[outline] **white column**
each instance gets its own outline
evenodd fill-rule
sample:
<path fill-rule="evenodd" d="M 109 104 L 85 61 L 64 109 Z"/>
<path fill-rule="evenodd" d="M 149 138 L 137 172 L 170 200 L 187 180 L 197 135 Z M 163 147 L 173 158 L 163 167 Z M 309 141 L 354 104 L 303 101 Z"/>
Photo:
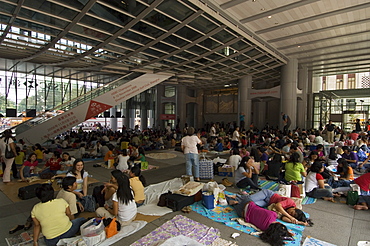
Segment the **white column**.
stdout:
<path fill-rule="evenodd" d="M 136 109 L 128 109 L 129 114 L 128 123 L 128 125 L 129 123 L 128 128 L 134 129 L 135 125 L 135 113 Z"/>
<path fill-rule="evenodd" d="M 298 88 L 302 90 L 302 95 L 300 95 L 300 99 L 297 99 L 297 125 L 298 127 L 307 129 L 307 127 L 306 123 L 308 119 L 307 117 L 308 107 L 307 94 L 308 96 L 308 69 L 305 65 L 304 67 L 300 68 L 298 72 Z"/>
<path fill-rule="evenodd" d="M 164 97 L 164 85 L 159 84 L 159 85 L 156 86 L 157 94 L 156 103 L 155 120 L 155 125 L 156 129 L 164 129 L 164 125 L 163 120 L 160 120 L 160 115 L 163 114 L 164 110 L 162 100 L 163 95 Z"/>
<path fill-rule="evenodd" d="M 114 107 L 110 108 L 110 126 L 112 130 L 113 131 L 117 131 L 117 122 L 116 113 L 117 109 L 115 105 Z"/>
<path fill-rule="evenodd" d="M 288 115 L 290 118 L 292 123 L 289 129 L 290 130 L 294 129 L 297 124 L 296 118 L 297 120 L 297 95 L 298 67 L 298 63 L 297 59 L 291 59 L 287 64 L 282 67 L 281 86 L 281 112 Z M 284 121 L 280 120 L 280 129 L 284 128 L 283 127 L 283 122 Z"/>
<path fill-rule="evenodd" d="M 186 119 L 186 86 L 181 85 L 177 85 L 176 88 L 176 116 L 175 127 L 177 123 L 178 118 L 180 121 L 179 125 L 180 129 L 183 129 L 185 127 Z"/>
<path fill-rule="evenodd" d="M 244 77 L 240 79 L 239 78 L 238 85 L 238 113 L 236 121 L 239 127 L 240 121 L 239 117 L 241 113 L 245 113 L 245 128 L 248 129 L 250 124 L 252 120 L 252 100 L 249 99 L 249 93 L 252 87 L 252 75 L 248 75 Z"/>

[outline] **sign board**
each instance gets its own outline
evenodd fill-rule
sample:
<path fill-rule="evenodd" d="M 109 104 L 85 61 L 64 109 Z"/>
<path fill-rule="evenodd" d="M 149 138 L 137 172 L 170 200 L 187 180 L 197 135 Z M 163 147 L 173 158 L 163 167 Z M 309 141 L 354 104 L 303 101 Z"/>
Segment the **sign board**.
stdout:
<path fill-rule="evenodd" d="M 176 115 L 174 114 L 160 114 L 160 120 L 174 120 L 176 119 Z"/>
<path fill-rule="evenodd" d="M 89 119 L 122 102 L 127 100 L 140 93 L 158 84 L 172 76 L 167 75 L 149 74 L 145 74 L 109 91 L 68 111 L 62 113 L 38 125 L 29 128 L 29 129 L 22 132 L 15 137 L 18 139 L 22 139 L 28 143 L 34 144 L 37 143 L 42 143 L 55 136 L 70 129 L 74 126 Z"/>

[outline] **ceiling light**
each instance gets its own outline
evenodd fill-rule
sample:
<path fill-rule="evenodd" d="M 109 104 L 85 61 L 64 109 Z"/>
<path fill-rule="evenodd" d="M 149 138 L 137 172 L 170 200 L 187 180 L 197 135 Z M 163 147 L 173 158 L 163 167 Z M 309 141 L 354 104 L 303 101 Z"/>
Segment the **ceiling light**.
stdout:
<path fill-rule="evenodd" d="M 265 9 L 266 8 L 261 8 L 261 11 L 264 11 Z"/>
<path fill-rule="evenodd" d="M 252 2 L 256 2 L 256 0 L 252 0 Z"/>
<path fill-rule="evenodd" d="M 299 45 L 296 47 L 300 48 L 302 46 Z"/>
<path fill-rule="evenodd" d="M 273 17 L 271 16 L 266 17 L 270 19 Z"/>

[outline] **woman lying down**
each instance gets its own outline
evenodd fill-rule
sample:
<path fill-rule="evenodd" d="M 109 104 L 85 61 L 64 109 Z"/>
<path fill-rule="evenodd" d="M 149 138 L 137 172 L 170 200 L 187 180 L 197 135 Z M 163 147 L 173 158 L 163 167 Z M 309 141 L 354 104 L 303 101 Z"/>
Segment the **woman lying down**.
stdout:
<path fill-rule="evenodd" d="M 292 240 L 293 235 L 288 230 L 286 226 L 276 221 L 278 218 L 286 222 L 307 226 L 312 226 L 313 224 L 300 209 L 297 209 L 293 200 L 289 198 L 280 196 L 280 195 L 270 190 L 262 190 L 252 195 L 239 195 L 227 196 L 228 203 L 233 206 L 238 216 L 244 218 L 245 221 L 254 225 L 264 232 L 259 237 L 265 242 L 275 246 L 284 245 L 283 240 Z M 262 208 L 270 205 L 275 204 L 275 210 L 279 213 Z M 279 218 L 278 213 L 282 215 Z"/>

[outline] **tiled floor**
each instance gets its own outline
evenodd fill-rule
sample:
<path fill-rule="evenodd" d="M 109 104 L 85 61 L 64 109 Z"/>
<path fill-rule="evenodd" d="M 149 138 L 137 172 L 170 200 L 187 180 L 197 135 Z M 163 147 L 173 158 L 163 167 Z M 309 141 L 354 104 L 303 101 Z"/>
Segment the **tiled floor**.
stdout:
<path fill-rule="evenodd" d="M 357 242 L 363 240 L 370 240 L 369 232 L 370 230 L 370 211 L 356 211 L 345 204 L 339 202 L 333 203 L 319 200 L 314 204 L 308 205 L 304 205 L 304 211 L 309 213 L 314 223 L 314 227 L 307 227 L 304 232 L 304 236 L 311 236 L 337 245 L 344 246 L 348 245 L 353 246 L 357 245 Z M 35 198 L 14 203 L 0 191 L 0 246 L 6 245 L 5 238 L 9 236 L 8 232 L 11 227 L 18 224 L 23 224 L 28 216 L 34 204 L 39 201 Z M 185 171 L 184 156 L 179 152 L 168 150 L 169 152 L 178 154 L 176 158 L 164 160 L 155 160 L 148 158 L 150 164 L 159 166 L 159 169 L 142 172 L 149 184 L 157 183 L 183 175 Z M 236 231 L 233 229 L 216 222 L 210 220 L 194 212 L 185 215 L 192 219 L 209 226 L 219 228 L 224 239 L 234 241 L 239 245 L 266 245 L 259 238 L 242 233 L 235 240 L 230 238 L 231 234 Z M 150 232 L 154 229 L 181 212 L 175 212 L 164 216 L 147 224 L 143 229 L 128 237 L 113 245 L 129 245 Z M 85 169 L 96 179 L 103 181 L 109 180 L 110 176 L 110 170 L 101 167 L 95 168 L 91 165 L 99 161 L 86 162 Z M 215 177 L 215 180 L 220 182 L 223 177 Z M 228 188 L 229 191 L 235 192 L 236 188 Z"/>

